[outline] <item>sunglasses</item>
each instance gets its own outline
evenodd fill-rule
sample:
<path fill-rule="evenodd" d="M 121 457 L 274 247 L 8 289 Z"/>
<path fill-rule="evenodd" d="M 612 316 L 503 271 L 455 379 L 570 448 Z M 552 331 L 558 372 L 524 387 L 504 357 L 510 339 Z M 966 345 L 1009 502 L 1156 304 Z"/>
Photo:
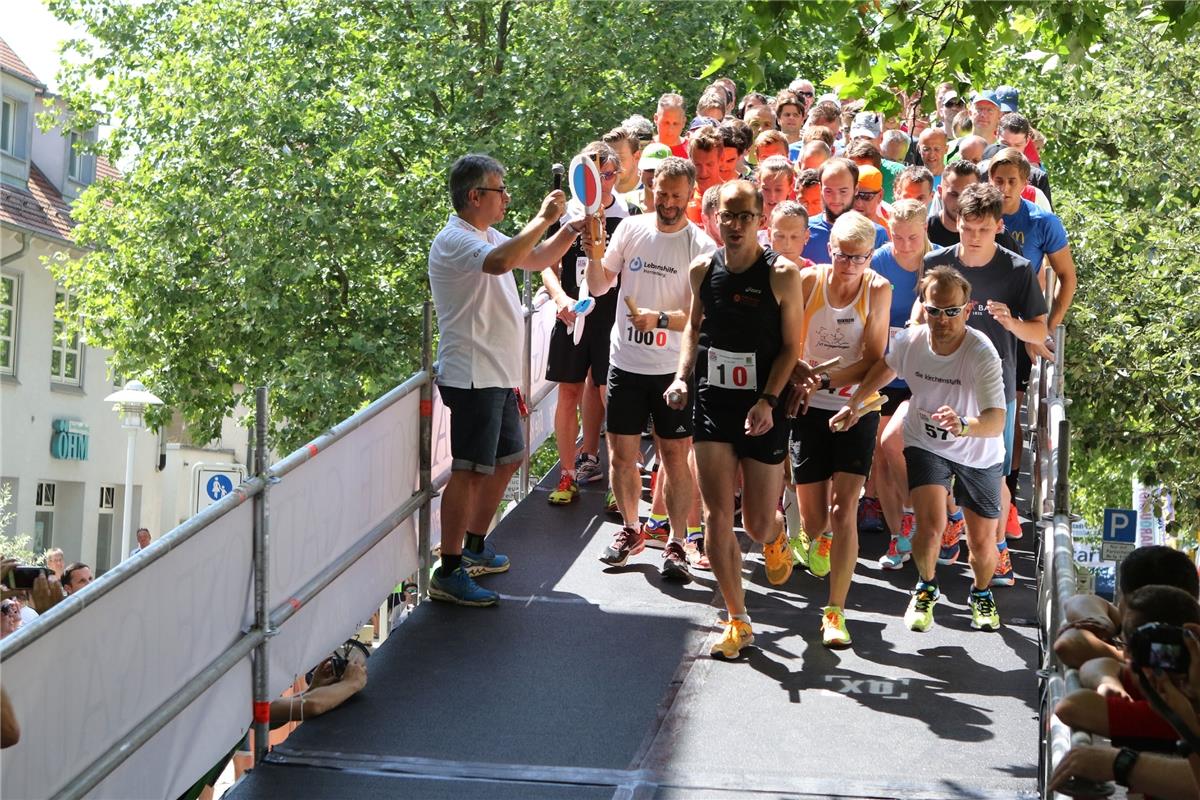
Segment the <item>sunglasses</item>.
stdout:
<path fill-rule="evenodd" d="M 961 306 L 943 308 L 928 304 L 923 304 L 926 313 L 932 318 L 936 318 L 943 315 L 948 318 L 954 318 L 959 316 L 971 303 L 969 302 Z"/>
<path fill-rule="evenodd" d="M 961 99 L 950 99 L 952 100 L 947 100 L 943 103 L 943 107 L 949 108 L 952 107 L 961 107 L 965 106 L 965 101 Z"/>
<path fill-rule="evenodd" d="M 882 192 L 877 191 L 875 192 L 866 191 L 855 193 L 855 199 L 860 201 L 867 202 L 872 200 Z"/>
<path fill-rule="evenodd" d="M 617 176 L 618 172 L 614 170 L 608 171 L 599 172 L 600 177 L 604 180 L 610 180 Z"/>
<path fill-rule="evenodd" d="M 814 92 L 806 91 L 796 91 L 795 94 L 809 98 L 814 97 Z"/>

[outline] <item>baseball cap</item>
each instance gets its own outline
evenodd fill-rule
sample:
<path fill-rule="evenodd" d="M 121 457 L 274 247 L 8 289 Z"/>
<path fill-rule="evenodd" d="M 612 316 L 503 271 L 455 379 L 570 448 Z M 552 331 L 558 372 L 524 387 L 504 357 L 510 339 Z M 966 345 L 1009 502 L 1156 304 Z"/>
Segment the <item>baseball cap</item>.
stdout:
<path fill-rule="evenodd" d="M 976 105 L 982 102 L 987 102 L 999 108 L 1000 104 L 997 98 L 995 90 L 985 90 L 974 94 L 972 101 L 972 106 Z"/>
<path fill-rule="evenodd" d="M 1018 111 L 1019 103 L 1019 91 L 1012 86 L 998 86 L 994 91 L 994 95 L 996 99 L 1000 109 L 1004 113 L 1010 113 Z"/>
<path fill-rule="evenodd" d="M 943 96 L 942 101 L 943 107 L 952 102 L 950 101 L 959 101 L 958 105 L 962 104 L 961 98 L 957 91 L 950 90 Z"/>
<path fill-rule="evenodd" d="M 697 116 L 691 120 L 688 130 L 692 132 L 704 127 L 713 126 L 717 125 L 716 121 L 710 117 L 704 116 Z"/>
<path fill-rule="evenodd" d="M 638 165 L 638 171 L 655 170 L 663 160 L 673 155 L 670 147 L 666 145 L 658 143 L 654 143 L 646 146 L 642 151 Z"/>
<path fill-rule="evenodd" d="M 883 178 L 882 173 L 872 165 L 859 165 L 859 177 L 857 187 L 871 192 L 881 191 Z"/>
<path fill-rule="evenodd" d="M 859 112 L 854 118 L 850 133 L 850 137 L 865 136 L 872 138 L 877 138 L 881 136 L 881 127 L 878 115 L 873 112 Z"/>

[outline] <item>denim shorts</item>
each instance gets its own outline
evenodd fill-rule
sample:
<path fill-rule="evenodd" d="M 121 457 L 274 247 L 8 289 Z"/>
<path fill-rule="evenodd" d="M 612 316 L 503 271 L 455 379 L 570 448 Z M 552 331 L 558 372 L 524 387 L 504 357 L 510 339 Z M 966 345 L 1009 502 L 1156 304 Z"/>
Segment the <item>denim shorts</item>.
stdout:
<path fill-rule="evenodd" d="M 468 389 L 438 386 L 444 404 L 450 411 L 450 430 L 452 465 L 453 471 L 472 471 L 484 474 L 493 474 L 497 465 L 509 464 L 523 460 L 525 446 L 514 389 L 499 387 L 474 388 Z"/>

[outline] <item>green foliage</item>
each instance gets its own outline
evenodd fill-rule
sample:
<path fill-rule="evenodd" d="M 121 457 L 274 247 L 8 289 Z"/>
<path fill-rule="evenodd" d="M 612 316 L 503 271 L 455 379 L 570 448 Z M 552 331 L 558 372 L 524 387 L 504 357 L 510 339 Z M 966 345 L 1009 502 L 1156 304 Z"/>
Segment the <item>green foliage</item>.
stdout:
<path fill-rule="evenodd" d="M 5 560 L 12 559 L 23 565 L 40 565 L 44 563 L 45 553 L 35 554 L 32 545 L 32 537 L 28 534 L 16 534 L 11 536 L 3 533 L 15 524 L 16 512 L 11 510 L 12 498 L 12 483 L 5 482 L 0 484 L 0 559 Z"/>
<path fill-rule="evenodd" d="M 80 262 L 53 265 L 60 279 L 77 290 L 89 340 L 114 351 L 117 372 L 140 378 L 189 422 L 198 442 L 216 434 L 218 423 L 258 383 L 270 385 L 275 441 L 288 448 L 304 441 L 409 375 L 419 361 L 421 304 L 427 299 L 426 258 L 429 244 L 450 211 L 444 180 L 452 159 L 469 151 L 489 152 L 509 166 L 510 228 L 519 226 L 548 189 L 550 163 L 563 160 L 634 112 L 651 115 L 662 92 L 678 89 L 693 103 L 706 82 L 698 76 L 717 36 L 745 37 L 748 24 L 702 3 L 577 3 L 560 0 L 437 2 L 302 0 L 287 4 L 184 0 L 114 3 L 103 0 L 50 0 L 56 15 L 86 28 L 97 43 L 74 42 L 83 63 L 63 74 L 63 91 L 81 125 L 111 119 L 116 131 L 100 148 L 113 159 L 136 151 L 137 159 L 123 181 L 91 188 L 77 205 L 77 240 L 93 252 Z"/>

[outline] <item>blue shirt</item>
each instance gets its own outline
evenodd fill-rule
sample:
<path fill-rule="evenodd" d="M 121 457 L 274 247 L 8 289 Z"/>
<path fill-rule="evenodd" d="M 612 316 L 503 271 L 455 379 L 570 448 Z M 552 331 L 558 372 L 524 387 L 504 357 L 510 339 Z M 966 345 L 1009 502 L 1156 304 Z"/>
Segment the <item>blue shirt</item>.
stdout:
<path fill-rule="evenodd" d="M 1066 231 L 1059 218 L 1055 214 L 1045 211 L 1030 201 L 1021 198 L 1019 209 L 1013 214 L 1003 216 L 1005 231 L 1010 234 L 1021 248 L 1021 255 L 1028 260 L 1036 276 L 1042 265 L 1044 256 L 1059 251 L 1068 245 Z"/>
<path fill-rule="evenodd" d="M 890 350 L 891 341 L 896 332 L 903 329 L 911 314 L 912 308 L 917 296 L 917 290 L 920 268 L 911 272 L 900 265 L 894 257 L 893 246 L 890 242 L 875 250 L 871 264 L 871 269 L 888 280 L 892 288 L 892 296 L 890 312 L 888 346 Z M 897 378 L 888 384 L 888 388 L 906 388 L 907 384 L 903 379 Z"/>
<path fill-rule="evenodd" d="M 810 238 L 802 253 L 803 257 L 807 258 L 817 264 L 827 264 L 831 261 L 828 248 L 832 224 L 826 221 L 824 213 L 813 217 L 810 221 Z M 874 223 L 876 229 L 875 248 L 881 247 L 890 241 L 887 230 L 877 223 Z"/>

